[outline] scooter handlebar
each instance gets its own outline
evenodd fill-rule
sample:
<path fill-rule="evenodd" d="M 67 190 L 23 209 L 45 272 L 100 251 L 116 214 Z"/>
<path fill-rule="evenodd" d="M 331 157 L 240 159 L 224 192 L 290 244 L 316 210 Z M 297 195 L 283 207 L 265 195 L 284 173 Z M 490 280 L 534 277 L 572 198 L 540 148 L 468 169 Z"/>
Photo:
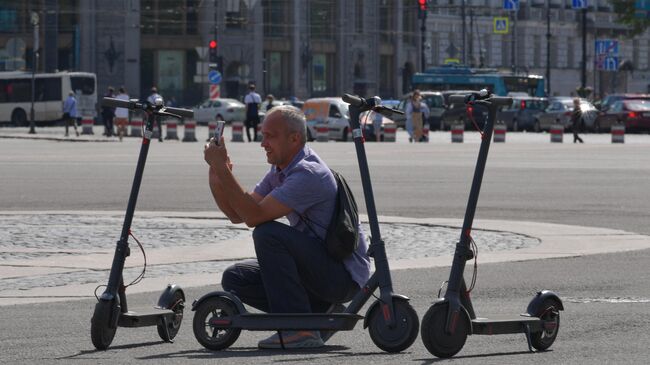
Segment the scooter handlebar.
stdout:
<path fill-rule="evenodd" d="M 170 107 L 165 107 L 164 110 L 169 113 L 178 115 L 187 118 L 192 118 L 194 117 L 193 112 L 192 110 Z"/>
<path fill-rule="evenodd" d="M 130 109 L 135 109 L 135 103 L 133 103 L 127 100 L 117 99 L 116 98 L 104 97 L 101 102 L 102 106 L 113 107 L 118 107 Z"/>
<path fill-rule="evenodd" d="M 342 97 L 343 101 L 354 106 L 358 106 L 359 107 L 363 105 L 363 102 L 361 98 L 348 94 L 344 94 Z"/>
<path fill-rule="evenodd" d="M 138 102 L 119 99 L 107 97 L 104 97 L 101 102 L 102 106 L 115 107 L 119 107 L 128 109 L 133 110 L 140 109 L 144 109 L 143 105 Z M 179 108 L 169 107 L 164 107 L 160 110 L 164 110 L 165 112 L 188 118 L 193 118 L 193 111 L 191 110 Z"/>
<path fill-rule="evenodd" d="M 480 101 L 487 102 L 493 105 L 498 106 L 504 106 L 512 104 L 512 97 L 491 96 L 491 97 L 484 99 L 478 99 L 475 101 Z M 464 95 L 457 94 L 449 96 L 449 102 L 453 104 L 464 104 L 469 102 L 469 97 L 471 94 Z"/>

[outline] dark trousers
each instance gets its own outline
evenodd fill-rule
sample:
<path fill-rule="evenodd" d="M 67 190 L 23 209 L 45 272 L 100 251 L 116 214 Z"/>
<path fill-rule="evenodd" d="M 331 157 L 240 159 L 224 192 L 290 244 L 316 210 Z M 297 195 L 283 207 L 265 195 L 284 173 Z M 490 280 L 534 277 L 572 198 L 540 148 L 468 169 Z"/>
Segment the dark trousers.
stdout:
<path fill-rule="evenodd" d="M 246 132 L 247 137 L 249 142 L 253 142 L 257 140 L 257 127 L 259 123 L 259 118 L 247 118 L 245 122 Z M 253 131 L 253 138 L 251 139 L 250 129 L 254 130 Z"/>
<path fill-rule="evenodd" d="M 574 125 L 572 127 L 573 137 L 573 141 L 574 143 L 578 142 L 583 143 L 583 140 L 579 137 L 578 133 L 580 128 L 578 126 Z"/>
<path fill-rule="evenodd" d="M 75 133 L 78 135 L 79 135 L 78 128 L 77 130 L 78 121 L 76 117 L 70 117 L 69 115 L 65 115 L 67 116 L 64 116 L 65 122 L 65 136 L 68 136 L 69 132 L 68 134 L 69 127 L 70 125 L 74 126 Z"/>
<path fill-rule="evenodd" d="M 253 232 L 253 237 L 257 260 L 248 260 L 231 266 L 223 273 L 222 285 L 225 290 L 236 295 L 246 304 L 265 312 L 278 313 L 296 313 L 325 312 L 332 303 L 343 303 L 349 301 L 359 290 L 359 286 L 354 282 L 341 261 L 335 259 L 328 255 L 322 242 L 307 235 L 285 224 L 273 221 L 258 225 Z"/>
<path fill-rule="evenodd" d="M 111 115 L 107 115 L 102 117 L 104 122 L 105 130 L 104 134 L 109 137 L 113 135 L 114 127 L 113 121 L 114 117 Z"/>

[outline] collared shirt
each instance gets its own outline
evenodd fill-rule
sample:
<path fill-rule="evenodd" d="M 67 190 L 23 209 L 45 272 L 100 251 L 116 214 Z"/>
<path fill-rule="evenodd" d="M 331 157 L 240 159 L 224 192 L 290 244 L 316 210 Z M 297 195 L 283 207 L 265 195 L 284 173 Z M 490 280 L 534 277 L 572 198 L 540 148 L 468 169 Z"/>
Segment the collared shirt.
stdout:
<path fill-rule="evenodd" d="M 78 114 L 76 104 L 77 102 L 74 96 L 70 95 L 65 101 L 63 107 L 63 113 L 68 113 L 71 118 L 77 118 Z"/>
<path fill-rule="evenodd" d="M 336 181 L 329 168 L 312 149 L 306 146 L 297 153 L 285 169 L 280 169 L 274 165 L 261 181 L 256 185 L 254 192 L 263 197 L 270 195 L 293 210 L 286 217 L 292 227 L 313 237 L 315 232 L 319 239 L 324 240 L 335 207 L 337 188 Z M 368 245 L 360 228 L 359 246 L 356 252 L 344 260 L 344 265 L 354 281 L 362 288 L 369 277 L 370 261 L 367 255 Z M 300 217 L 300 215 L 307 217 L 309 228 Z"/>

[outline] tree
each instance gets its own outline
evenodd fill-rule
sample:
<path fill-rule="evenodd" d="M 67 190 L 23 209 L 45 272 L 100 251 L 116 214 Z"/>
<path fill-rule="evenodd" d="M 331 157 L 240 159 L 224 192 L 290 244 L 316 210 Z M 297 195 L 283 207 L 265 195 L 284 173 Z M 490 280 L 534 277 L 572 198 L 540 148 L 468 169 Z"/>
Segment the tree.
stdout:
<path fill-rule="evenodd" d="M 631 37 L 644 32 L 650 25 L 650 18 L 637 16 L 635 6 L 635 0 L 609 0 L 613 7 L 613 9 L 617 16 L 617 22 L 626 25 L 630 27 L 628 35 Z"/>

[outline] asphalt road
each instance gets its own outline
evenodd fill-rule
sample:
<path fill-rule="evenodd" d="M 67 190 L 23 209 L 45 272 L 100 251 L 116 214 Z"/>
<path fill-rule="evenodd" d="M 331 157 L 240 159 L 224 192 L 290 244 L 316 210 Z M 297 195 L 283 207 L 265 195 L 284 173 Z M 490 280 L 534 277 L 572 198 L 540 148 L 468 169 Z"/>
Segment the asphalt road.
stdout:
<path fill-rule="evenodd" d="M 523 335 L 472 337 L 454 361 L 465 363 L 646 363 L 649 355 L 650 264 L 650 251 L 643 251 L 479 266 L 479 279 L 473 297 L 478 315 L 520 314 L 535 291 L 546 287 L 559 293 L 565 301 L 560 334 L 551 352 L 529 354 Z M 621 229 L 650 235 L 648 190 L 650 136 L 638 136 L 637 143 L 610 145 L 604 136 L 587 136 L 585 145 L 550 144 L 545 136 L 509 135 L 508 143 L 492 147 L 476 218 L 550 222 Z M 188 312 L 175 344 L 161 344 L 154 328 L 120 329 L 109 352 L 95 352 L 88 335 L 94 300 L 2 307 L 0 311 L 0 358 L 8 363 L 129 363 L 138 360 L 174 364 L 213 361 L 236 364 L 289 362 L 298 363 L 404 363 L 427 364 L 439 361 L 427 352 L 419 339 L 403 354 L 391 355 L 380 352 L 360 325 L 351 332 L 337 334 L 324 350 L 288 352 L 258 351 L 254 345 L 267 333 L 245 332 L 229 351 L 214 353 L 206 351 L 194 340 L 191 330 L 192 313 Z M 9 211 L 124 210 L 128 196 L 139 144 L 130 139 L 123 143 L 77 143 L 0 139 L 0 210 Z M 471 143 L 387 144 L 366 144 L 379 214 L 412 217 L 462 217 L 479 144 Z M 207 170 L 202 158 L 202 143 L 153 143 L 137 209 L 152 211 L 207 211 L 215 208 L 207 186 Z M 398 270 L 394 274 L 394 290 L 409 297 L 422 318 L 449 269 Z M 229 150 L 244 187 L 252 187 L 267 167 L 261 148 L 252 144 L 232 144 Z M 359 198 L 361 193 L 353 144 L 329 143 L 314 146 L 329 165 L 345 174 Z M 130 296 L 132 307 L 152 305 L 158 294 Z M 187 298 L 195 298 L 215 288 L 188 288 Z"/>

